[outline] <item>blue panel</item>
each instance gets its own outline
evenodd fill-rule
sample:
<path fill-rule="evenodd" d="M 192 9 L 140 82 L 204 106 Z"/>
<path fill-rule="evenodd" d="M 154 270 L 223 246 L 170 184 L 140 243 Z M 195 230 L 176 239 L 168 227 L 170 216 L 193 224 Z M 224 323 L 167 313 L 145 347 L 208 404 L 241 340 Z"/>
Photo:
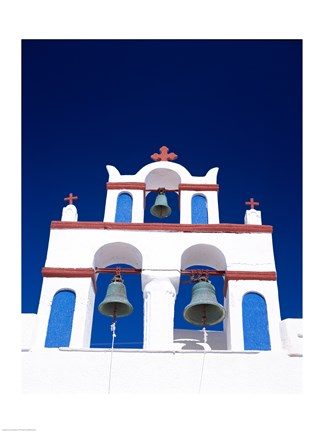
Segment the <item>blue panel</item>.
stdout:
<path fill-rule="evenodd" d="M 132 206 L 133 200 L 131 195 L 126 193 L 122 193 L 118 196 L 117 203 L 115 221 L 116 222 L 123 222 L 128 223 L 132 221 Z"/>
<path fill-rule="evenodd" d="M 243 321 L 244 343 L 244 350 L 269 350 L 271 349 L 268 325 L 267 307 L 264 298 L 260 295 L 256 293 L 247 293 L 243 298 L 242 306 L 243 310 Z"/>
<path fill-rule="evenodd" d="M 192 212 L 192 224 L 208 224 L 207 199 L 204 196 L 200 195 L 194 195 L 192 198 L 192 208 L 191 206 Z"/>
<path fill-rule="evenodd" d="M 70 343 L 74 310 L 75 306 L 75 293 L 69 290 L 64 290 L 59 292 L 54 296 L 52 304 L 50 316 L 48 324 L 45 346 L 49 348 L 56 347 L 68 347 Z"/>

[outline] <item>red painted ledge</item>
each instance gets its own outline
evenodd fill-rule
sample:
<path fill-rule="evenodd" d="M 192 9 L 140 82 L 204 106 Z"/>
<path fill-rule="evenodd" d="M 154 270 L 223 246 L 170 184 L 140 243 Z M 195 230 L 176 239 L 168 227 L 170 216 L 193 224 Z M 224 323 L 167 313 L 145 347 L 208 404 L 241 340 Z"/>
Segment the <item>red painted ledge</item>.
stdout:
<path fill-rule="evenodd" d="M 42 270 L 42 276 L 45 277 L 53 277 L 76 278 L 85 278 L 90 277 L 92 280 L 95 292 L 97 291 L 95 273 L 93 268 L 67 268 L 43 267 Z"/>
<path fill-rule="evenodd" d="M 273 229 L 272 226 L 266 225 L 231 224 L 182 224 L 160 223 L 126 223 L 104 222 L 79 222 L 57 221 L 51 221 L 51 229 L 93 229 L 116 230 L 152 231 L 190 232 L 215 233 L 272 233 Z"/>
<path fill-rule="evenodd" d="M 179 186 L 179 190 L 182 191 L 219 191 L 219 185 L 217 184 L 194 184 L 180 183 Z"/>
<path fill-rule="evenodd" d="M 223 292 L 225 297 L 226 297 L 228 285 L 228 281 L 231 280 L 252 280 L 267 281 L 265 280 L 272 281 L 276 281 L 277 279 L 277 273 L 274 271 L 267 272 L 261 271 L 226 271 L 225 274 L 225 279 Z"/>
<path fill-rule="evenodd" d="M 111 189 L 120 190 L 124 189 L 127 190 L 146 190 L 146 184 L 142 182 L 106 182 L 106 190 Z M 219 191 L 219 184 L 194 184 L 180 183 L 178 186 L 178 190 L 199 191 Z"/>
<path fill-rule="evenodd" d="M 69 278 L 80 277 L 90 277 L 94 276 L 94 269 L 92 268 L 71 268 L 47 267 L 43 267 L 42 269 L 42 273 L 43 277 L 65 277 Z"/>
<path fill-rule="evenodd" d="M 106 189 L 119 190 L 123 190 L 121 189 L 128 190 L 145 190 L 146 186 L 146 184 L 141 182 L 107 182 L 106 185 Z"/>

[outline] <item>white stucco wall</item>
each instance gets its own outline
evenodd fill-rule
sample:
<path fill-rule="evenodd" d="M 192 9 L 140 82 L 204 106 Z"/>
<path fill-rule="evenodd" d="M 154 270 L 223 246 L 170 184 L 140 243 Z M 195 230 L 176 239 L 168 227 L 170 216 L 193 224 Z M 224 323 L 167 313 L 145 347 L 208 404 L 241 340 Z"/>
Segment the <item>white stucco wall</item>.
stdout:
<path fill-rule="evenodd" d="M 227 294 L 225 299 L 224 306 L 227 312 L 224 322 L 224 327 L 227 337 L 227 345 L 229 349 L 240 350 L 244 350 L 244 344 L 242 304 L 242 300 L 244 295 L 249 292 L 256 292 L 262 296 L 266 302 L 267 308 L 268 327 L 272 350 L 280 350 L 282 346 L 280 331 L 280 323 L 281 321 L 277 285 L 277 281 L 269 281 L 231 280 L 228 284 Z"/>
<path fill-rule="evenodd" d="M 60 393 L 65 394 L 76 393 L 146 393 L 302 393 L 302 319 L 288 319 L 281 322 L 282 332 L 282 349 L 277 351 L 240 351 L 226 350 L 226 340 L 224 332 L 208 331 L 207 345 L 205 344 L 202 330 L 174 330 L 174 351 L 124 350 L 96 349 L 50 348 L 39 350 L 33 348 L 31 335 L 36 316 L 32 314 L 22 314 L 24 336 L 22 342 L 22 393 Z"/>
<path fill-rule="evenodd" d="M 181 270 L 193 265 L 205 265 L 218 270 L 255 271 L 275 271 L 275 267 L 271 233 L 244 233 L 212 232 L 208 233 L 140 230 L 100 229 L 51 229 L 48 251 L 45 266 L 57 268 L 83 268 L 102 267 L 122 263 L 131 265 L 142 270 L 142 287 L 144 295 L 144 349 L 173 349 L 173 328 L 174 304 L 179 285 Z M 74 286 L 77 299 L 86 296 L 79 313 L 77 308 L 74 317 L 72 339 L 79 342 L 74 347 L 89 347 L 89 337 L 83 336 L 91 334 L 91 323 L 94 298 L 90 291 L 91 281 L 84 279 Z M 44 278 L 38 318 L 42 328 L 38 330 L 35 344 L 41 348 L 44 343 L 51 300 L 57 289 L 67 284 L 66 288 L 71 288 L 72 279 L 68 280 L 53 278 Z M 228 346 L 237 350 L 243 350 L 241 332 L 242 323 L 228 325 Z M 279 303 L 268 310 L 270 328 L 274 329 L 273 340 L 279 340 Z M 231 295 L 231 307 L 240 307 L 241 289 L 236 289 Z M 265 290 L 267 296 L 277 299 L 277 283 L 272 281 L 270 292 Z M 258 287 L 266 285 L 267 281 L 258 282 Z M 235 303 L 235 292 L 239 297 Z M 78 330 L 73 329 L 79 322 Z M 233 342 L 235 339 L 240 340 L 238 344 Z M 239 283 L 240 288 L 247 283 Z M 82 335 L 74 339 L 74 334 Z M 237 281 L 230 281 L 231 286 Z M 273 343 L 275 349 L 278 343 Z M 239 332 L 238 339 L 235 332 Z M 160 319 L 162 313 L 164 320 Z M 161 325 L 163 321 L 168 323 Z"/>
<path fill-rule="evenodd" d="M 70 290 L 76 294 L 75 310 L 73 316 L 73 324 L 70 343 L 72 346 L 85 347 L 90 346 L 93 312 L 95 297 L 94 287 L 91 278 L 43 278 L 43 282 L 37 317 L 35 332 L 33 339 L 33 349 L 43 349 L 44 347 L 53 298 L 58 291 L 66 289 Z"/>
<path fill-rule="evenodd" d="M 214 351 L 150 352 L 131 350 L 115 350 L 111 356 L 111 350 L 75 351 L 67 349 L 48 349 L 43 351 L 33 352 L 23 352 L 22 377 L 22 392 L 27 393 L 109 393 L 129 394 L 136 393 L 297 393 L 302 391 L 302 359 L 298 357 L 290 357 L 284 352 L 279 353 L 265 352 L 250 352 L 238 353 L 226 351 Z M 110 380 L 110 364 L 112 367 Z"/>
<path fill-rule="evenodd" d="M 37 314 L 31 313 L 27 313 L 25 314 L 21 314 L 21 348 L 24 352 L 24 350 L 29 350 L 31 347 L 33 343 L 35 335 L 36 328 Z"/>
<path fill-rule="evenodd" d="M 302 355 L 303 351 L 303 345 L 302 347 L 303 338 L 303 334 L 302 319 L 294 319 L 290 318 L 284 320 L 280 323 L 281 337 L 283 346 L 289 355 Z"/>
<path fill-rule="evenodd" d="M 227 270 L 264 271 L 275 271 L 275 266 L 271 233 L 201 233 L 141 230 L 87 229 L 51 229 L 50 237 L 45 267 L 90 268 L 94 263 L 95 253 L 104 245 L 116 242 L 122 242 L 132 245 L 141 252 L 143 259 L 142 265 L 144 269 L 180 269 L 181 257 L 183 252 L 188 248 L 198 244 L 211 245 L 219 249 L 226 258 Z M 225 268 L 218 268 L 218 270 L 225 270 Z M 200 256 L 196 254 L 198 260 Z"/>

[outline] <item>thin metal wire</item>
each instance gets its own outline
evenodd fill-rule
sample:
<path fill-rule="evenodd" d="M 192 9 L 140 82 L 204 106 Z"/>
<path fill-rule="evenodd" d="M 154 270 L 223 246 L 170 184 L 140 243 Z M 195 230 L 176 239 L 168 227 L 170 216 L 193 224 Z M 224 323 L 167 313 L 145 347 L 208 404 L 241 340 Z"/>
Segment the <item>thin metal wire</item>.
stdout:
<path fill-rule="evenodd" d="M 200 377 L 199 390 L 198 392 L 200 393 L 201 391 L 202 383 L 204 368 L 205 362 L 206 350 L 205 350 L 203 355 L 203 359 L 201 373 Z"/>
<path fill-rule="evenodd" d="M 125 345 L 130 344 L 139 345 L 143 344 L 143 341 L 127 341 L 125 342 L 115 342 L 114 345 L 115 346 Z M 91 343 L 91 347 L 89 348 L 96 346 L 103 346 L 103 348 L 106 344 L 106 348 L 110 348 L 107 346 L 107 342 L 104 342 L 100 343 Z"/>
<path fill-rule="evenodd" d="M 112 333 L 112 345 L 111 350 L 110 367 L 109 373 L 108 390 L 109 395 L 110 393 L 111 380 L 112 366 L 113 355 L 114 345 L 114 340 L 116 336 L 115 329 L 116 331 L 116 321 L 115 318 L 112 324 L 111 323 L 110 329 Z"/>
<path fill-rule="evenodd" d="M 202 382 L 203 376 L 205 362 L 206 348 L 206 347 L 204 347 L 204 351 L 203 358 L 202 366 L 200 378 L 199 389 L 199 394 L 201 391 Z M 205 326 L 204 326 L 202 330 L 203 330 L 204 343 L 207 343 L 208 334 L 207 333 Z"/>

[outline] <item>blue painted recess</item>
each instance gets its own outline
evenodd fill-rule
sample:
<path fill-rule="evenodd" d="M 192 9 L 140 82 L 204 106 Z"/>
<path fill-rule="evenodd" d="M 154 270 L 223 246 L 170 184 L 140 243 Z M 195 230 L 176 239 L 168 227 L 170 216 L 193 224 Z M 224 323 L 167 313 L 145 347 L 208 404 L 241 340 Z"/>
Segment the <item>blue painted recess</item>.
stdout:
<path fill-rule="evenodd" d="M 69 290 L 62 290 L 55 295 L 53 299 L 50 316 L 48 324 L 47 333 L 45 344 L 46 348 L 68 347 L 70 343 L 74 310 L 76 297 L 74 292 Z"/>
<path fill-rule="evenodd" d="M 269 334 L 268 323 L 267 308 L 265 300 L 262 295 L 252 292 L 251 292 L 244 295 L 242 303 L 243 315 L 244 348 L 246 350 L 271 350 L 270 338 Z"/>
<path fill-rule="evenodd" d="M 191 206 L 192 220 L 192 224 L 208 224 L 207 199 L 202 195 L 194 195 L 192 198 Z"/>
<path fill-rule="evenodd" d="M 117 202 L 115 220 L 115 222 L 121 222 L 130 223 L 132 220 L 132 210 L 133 200 L 131 195 L 127 193 L 121 193 L 118 197 Z"/>

